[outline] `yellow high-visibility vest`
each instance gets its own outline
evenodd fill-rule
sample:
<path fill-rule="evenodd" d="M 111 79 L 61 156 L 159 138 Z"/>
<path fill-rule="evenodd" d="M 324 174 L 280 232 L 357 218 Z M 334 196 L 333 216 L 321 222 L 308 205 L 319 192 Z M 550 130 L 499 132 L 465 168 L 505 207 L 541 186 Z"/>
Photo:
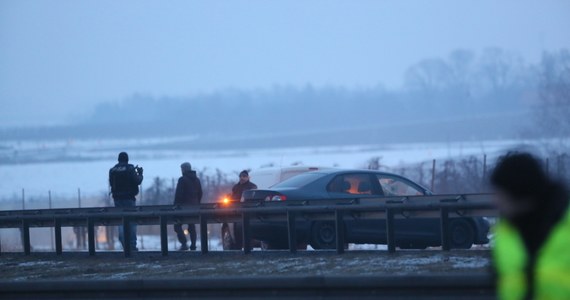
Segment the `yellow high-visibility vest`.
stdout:
<path fill-rule="evenodd" d="M 495 228 L 495 246 L 493 250 L 493 255 L 498 275 L 498 293 L 499 299 L 514 300 L 523 299 L 527 291 L 527 284 L 534 284 L 534 299 L 570 299 L 570 209 L 565 216 L 554 227 L 544 243 L 538 251 L 534 268 L 534 283 L 526 283 L 525 269 L 528 263 L 528 255 L 519 231 L 505 220 L 500 221 Z"/>

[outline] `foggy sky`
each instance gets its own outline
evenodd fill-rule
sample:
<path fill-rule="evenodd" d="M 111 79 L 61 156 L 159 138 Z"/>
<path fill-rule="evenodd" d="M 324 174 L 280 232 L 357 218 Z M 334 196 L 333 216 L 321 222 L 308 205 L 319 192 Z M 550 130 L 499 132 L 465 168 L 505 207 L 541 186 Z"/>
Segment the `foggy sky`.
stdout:
<path fill-rule="evenodd" d="M 159 96 L 167 95 L 184 96 L 232 87 L 242 89 L 266 88 L 275 85 L 336 85 L 348 87 L 373 86 L 381 83 L 389 88 L 398 88 L 407 67 L 425 57 L 441 57 L 458 48 L 479 51 L 487 47 L 498 47 L 521 54 L 528 61 L 538 61 L 541 51 L 570 48 L 570 2 L 566 1 L 381 1 L 136 1 L 16 1 L 0 0 L 0 127 L 57 124 L 80 118 L 88 113 L 97 103 L 123 99 L 135 93 Z"/>

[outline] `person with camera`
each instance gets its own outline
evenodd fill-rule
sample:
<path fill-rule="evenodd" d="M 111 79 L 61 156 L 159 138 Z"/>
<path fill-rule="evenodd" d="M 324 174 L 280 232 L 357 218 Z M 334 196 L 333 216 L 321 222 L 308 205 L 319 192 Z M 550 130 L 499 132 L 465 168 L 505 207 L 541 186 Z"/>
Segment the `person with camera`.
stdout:
<path fill-rule="evenodd" d="M 139 192 L 139 186 L 143 180 L 143 168 L 129 164 L 129 158 L 127 152 L 121 152 L 118 157 L 118 162 L 109 172 L 109 183 L 111 187 L 111 193 L 114 200 L 115 207 L 132 207 L 136 206 L 136 196 Z M 119 239 L 123 247 L 130 246 L 131 251 L 137 251 L 136 228 L 137 230 L 136 224 L 131 223 L 130 228 L 130 237 L 127 245 L 125 239 L 122 225 L 119 228 Z"/>
<path fill-rule="evenodd" d="M 196 171 L 192 170 L 191 164 L 185 161 L 181 166 L 182 175 L 179 179 L 176 187 L 174 205 L 179 205 L 183 206 L 192 205 L 199 205 L 201 201 L 203 194 L 202 188 L 200 180 L 197 176 Z M 174 225 L 174 231 L 176 232 L 178 239 L 181 244 L 180 251 L 191 250 L 196 250 L 196 242 L 197 236 L 195 224 L 187 224 L 188 231 L 191 243 L 190 248 L 188 247 L 185 233 L 183 229 L 183 224 L 178 223 Z"/>

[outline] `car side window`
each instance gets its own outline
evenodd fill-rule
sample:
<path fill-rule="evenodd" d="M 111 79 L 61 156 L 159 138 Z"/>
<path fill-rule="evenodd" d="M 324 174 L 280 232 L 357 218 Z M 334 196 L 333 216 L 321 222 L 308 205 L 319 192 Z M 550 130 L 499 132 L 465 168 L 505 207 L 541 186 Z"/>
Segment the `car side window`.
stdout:
<path fill-rule="evenodd" d="M 377 175 L 378 180 L 383 191 L 385 196 L 409 196 L 422 195 L 425 193 L 418 188 L 407 181 L 397 177 L 388 176 L 384 175 Z"/>
<path fill-rule="evenodd" d="M 373 195 L 373 186 L 369 174 L 345 174 L 337 176 L 331 181 L 327 187 L 327 191 L 333 193 L 340 193 L 358 195 Z"/>

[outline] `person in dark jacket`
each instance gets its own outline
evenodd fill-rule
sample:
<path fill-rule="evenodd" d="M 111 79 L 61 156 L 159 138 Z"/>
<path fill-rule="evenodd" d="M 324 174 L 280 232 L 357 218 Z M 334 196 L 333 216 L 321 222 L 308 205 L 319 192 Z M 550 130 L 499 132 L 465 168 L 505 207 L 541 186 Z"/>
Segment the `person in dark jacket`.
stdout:
<path fill-rule="evenodd" d="M 127 152 L 121 152 L 118 157 L 118 162 L 109 172 L 109 183 L 111 187 L 111 191 L 114 201 L 115 207 L 135 207 L 136 196 L 139 192 L 139 186 L 143 180 L 143 169 L 128 163 L 129 159 Z M 130 238 L 129 245 L 133 251 L 137 251 L 136 244 L 136 224 L 131 223 L 130 229 L 131 233 Z M 124 249 L 125 245 L 123 227 L 119 225 L 119 239 Z"/>
<path fill-rule="evenodd" d="M 233 186 L 232 191 L 232 199 L 235 201 L 240 201 L 241 198 L 244 191 L 255 189 L 257 189 L 257 186 L 253 183 L 250 180 L 249 174 L 247 170 L 243 170 L 239 175 L 239 181 L 237 184 Z"/>
<path fill-rule="evenodd" d="M 196 174 L 196 172 L 192 170 L 190 163 L 186 162 L 181 165 L 182 176 L 179 179 L 176 188 L 174 204 L 183 206 L 192 205 L 199 205 L 203 194 L 200 181 Z M 196 250 L 196 240 L 197 236 L 195 224 L 187 224 L 191 242 L 190 248 L 188 246 L 186 236 L 184 232 L 182 224 L 174 224 L 174 230 L 177 235 L 179 241 L 182 245 L 180 249 L 182 251 L 190 249 L 190 250 Z"/>

